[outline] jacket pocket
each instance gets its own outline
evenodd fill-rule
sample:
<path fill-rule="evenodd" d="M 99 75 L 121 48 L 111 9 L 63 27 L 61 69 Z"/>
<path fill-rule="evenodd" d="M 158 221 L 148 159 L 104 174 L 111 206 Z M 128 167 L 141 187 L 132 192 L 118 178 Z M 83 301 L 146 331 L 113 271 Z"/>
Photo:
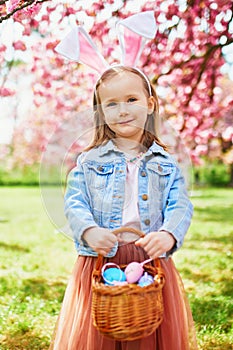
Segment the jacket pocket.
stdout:
<path fill-rule="evenodd" d="M 89 186 L 94 189 L 103 189 L 107 186 L 109 179 L 113 173 L 114 172 L 114 168 L 113 164 L 89 164 L 88 167 L 88 178 Z"/>
<path fill-rule="evenodd" d="M 156 173 L 161 176 L 170 175 L 172 173 L 173 169 L 174 168 L 170 165 L 172 164 L 166 164 L 152 163 L 148 163 L 147 168 L 148 166 L 148 170 L 152 170 L 151 171 Z"/>
<path fill-rule="evenodd" d="M 148 163 L 147 166 L 149 174 L 149 189 L 151 190 L 164 191 L 165 187 L 167 186 L 172 173 L 173 173 L 174 167 L 170 164 L 163 164 L 165 163 L 160 164 L 156 162 L 152 162 L 154 163 Z"/>

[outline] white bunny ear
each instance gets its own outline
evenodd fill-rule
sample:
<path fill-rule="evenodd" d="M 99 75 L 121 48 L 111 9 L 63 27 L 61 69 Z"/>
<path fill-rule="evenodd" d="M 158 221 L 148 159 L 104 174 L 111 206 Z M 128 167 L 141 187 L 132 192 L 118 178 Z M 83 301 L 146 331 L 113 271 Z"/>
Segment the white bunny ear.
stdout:
<path fill-rule="evenodd" d="M 155 35 L 157 30 L 153 11 L 147 11 L 137 14 L 133 15 L 125 19 L 118 22 L 117 25 L 118 36 L 122 52 L 122 64 L 128 66 L 135 67 L 139 59 L 147 39 L 153 39 Z"/>
<path fill-rule="evenodd" d="M 63 40 L 56 46 L 55 50 L 62 55 L 71 60 L 85 64 L 97 71 L 101 75 L 109 66 L 105 59 L 100 53 L 91 38 L 82 26 L 77 26 L 71 30 Z"/>

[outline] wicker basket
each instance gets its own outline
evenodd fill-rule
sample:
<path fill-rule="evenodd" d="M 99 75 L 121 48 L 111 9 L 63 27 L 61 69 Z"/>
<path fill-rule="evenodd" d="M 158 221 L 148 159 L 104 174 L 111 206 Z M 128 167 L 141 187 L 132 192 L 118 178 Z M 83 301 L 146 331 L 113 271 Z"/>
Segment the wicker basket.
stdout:
<path fill-rule="evenodd" d="M 154 266 L 147 264 L 143 266 L 144 270 L 154 277 L 154 282 L 148 286 L 144 287 L 134 284 L 130 284 L 119 286 L 109 286 L 104 284 L 102 280 L 101 271 L 104 261 L 103 256 L 99 255 L 97 260 L 95 269 L 92 276 L 92 314 L 94 326 L 98 329 L 100 333 L 106 336 L 119 341 L 130 340 L 130 341 L 148 336 L 154 332 L 161 323 L 163 319 L 163 302 L 162 289 L 165 282 L 164 273 L 160 265 L 159 259 L 155 259 Z M 143 238 L 145 234 L 132 228 L 121 228 L 114 231 L 115 235 L 124 232 L 131 232 L 136 233 Z M 120 265 L 123 270 L 127 265 Z"/>

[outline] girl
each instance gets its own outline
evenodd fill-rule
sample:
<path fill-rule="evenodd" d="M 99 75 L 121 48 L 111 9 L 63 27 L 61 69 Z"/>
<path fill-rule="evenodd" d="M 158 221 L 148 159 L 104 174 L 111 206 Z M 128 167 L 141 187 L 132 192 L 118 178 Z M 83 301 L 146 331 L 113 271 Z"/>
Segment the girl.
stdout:
<path fill-rule="evenodd" d="M 117 66 L 106 70 L 96 84 L 94 95 L 95 131 L 93 142 L 78 158 L 76 167 L 70 172 L 65 197 L 65 212 L 73 232 L 78 255 L 77 261 L 66 291 L 53 342 L 50 349 L 57 350 L 197 350 L 193 321 L 181 279 L 173 263 L 171 256 L 182 244 L 192 216 L 192 206 L 186 192 L 184 180 L 176 163 L 156 134 L 156 122 L 158 110 L 158 102 L 156 94 L 148 79 L 139 69 L 122 66 Z M 166 282 L 163 289 L 164 307 L 164 320 L 154 334 L 139 340 L 118 342 L 103 336 L 93 327 L 91 313 L 91 277 L 98 254 L 102 254 L 110 261 L 119 264 L 127 264 L 132 261 L 140 262 L 150 258 L 160 258 L 165 274 Z M 112 231 L 122 226 L 129 226 L 142 230 L 146 235 L 135 242 L 127 234 L 123 237 L 116 237 Z"/>

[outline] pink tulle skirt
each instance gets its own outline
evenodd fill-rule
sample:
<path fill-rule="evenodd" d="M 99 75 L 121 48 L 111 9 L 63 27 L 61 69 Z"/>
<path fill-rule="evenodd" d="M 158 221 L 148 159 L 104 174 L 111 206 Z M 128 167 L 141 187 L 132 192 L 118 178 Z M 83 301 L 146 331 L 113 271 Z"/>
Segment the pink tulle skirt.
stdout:
<path fill-rule="evenodd" d="M 50 346 L 49 350 L 193 350 L 197 349 L 194 323 L 188 302 L 186 298 L 182 281 L 180 276 L 171 258 L 167 260 L 161 258 L 161 265 L 164 269 L 166 281 L 163 291 L 164 305 L 164 318 L 162 323 L 154 333 L 147 337 L 139 340 L 131 341 L 115 341 L 101 335 L 95 328 L 92 323 L 91 310 L 91 302 L 92 298 L 91 287 L 91 276 L 97 258 L 79 256 L 76 261 L 72 275 L 67 286 L 60 314 L 57 321 L 52 342 Z M 144 250 L 132 244 L 127 244 L 119 248 L 115 257 L 109 260 L 118 264 L 127 264 L 132 261 L 136 261 L 141 262 L 148 258 Z"/>

